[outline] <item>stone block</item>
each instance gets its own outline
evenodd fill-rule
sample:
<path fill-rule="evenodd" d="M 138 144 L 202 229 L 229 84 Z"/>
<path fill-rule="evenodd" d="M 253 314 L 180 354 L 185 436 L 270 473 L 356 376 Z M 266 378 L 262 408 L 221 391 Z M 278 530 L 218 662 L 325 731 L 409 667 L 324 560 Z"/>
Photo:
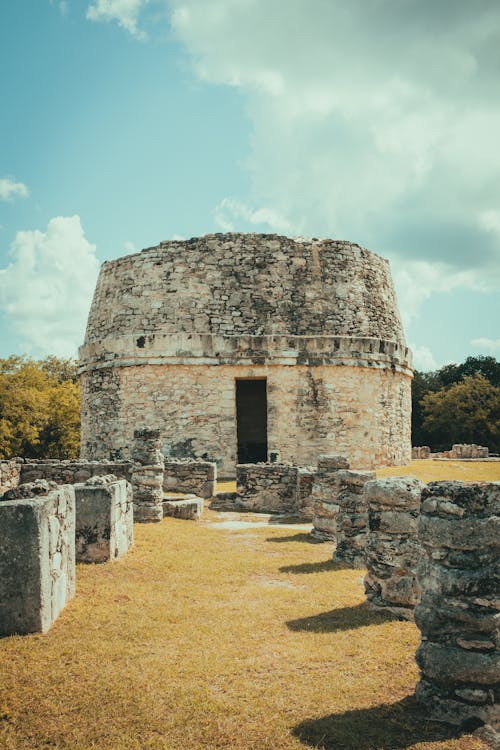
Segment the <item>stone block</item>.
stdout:
<path fill-rule="evenodd" d="M 188 496 L 170 497 L 163 501 L 163 517 L 173 517 L 188 520 L 199 520 L 203 512 L 204 507 L 204 503 L 203 499 L 194 495 Z"/>
<path fill-rule="evenodd" d="M 76 532 L 75 541 L 77 561 L 95 563 L 118 559 L 124 555 L 133 543 L 133 506 L 131 485 L 124 480 L 118 480 L 114 477 L 102 477 L 88 480 L 86 484 L 75 484 L 76 508 Z"/>
<path fill-rule="evenodd" d="M 0 635 L 23 634 L 35 632 L 46 632 L 75 592 L 75 494 L 72 486 L 63 486 L 50 490 L 46 495 L 9 500 L 0 503 L 0 527 L 2 531 L 0 542 Z"/>

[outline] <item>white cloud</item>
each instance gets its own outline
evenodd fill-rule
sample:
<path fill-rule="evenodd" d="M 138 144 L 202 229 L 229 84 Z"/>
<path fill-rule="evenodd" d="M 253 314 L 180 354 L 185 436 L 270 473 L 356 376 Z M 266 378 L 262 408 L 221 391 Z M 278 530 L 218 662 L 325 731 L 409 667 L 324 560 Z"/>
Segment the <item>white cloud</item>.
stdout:
<path fill-rule="evenodd" d="M 149 0 L 95 0 L 88 6 L 86 16 L 89 20 L 96 21 L 117 22 L 119 26 L 123 28 L 138 39 L 146 39 L 146 33 L 138 28 L 138 21 L 141 10 L 149 3 Z"/>
<path fill-rule="evenodd" d="M 244 231 L 241 227 L 241 222 L 251 225 L 266 225 L 274 231 L 284 233 L 288 233 L 292 230 L 292 226 L 289 221 L 272 209 L 267 208 L 253 209 L 243 203 L 232 198 L 224 198 L 216 207 L 214 211 L 214 219 L 217 226 L 225 232 Z"/>
<path fill-rule="evenodd" d="M 481 0 L 476 4 L 459 0 L 450 5 L 429 0 L 416 2 L 351 0 L 287 0 L 170 0 L 172 27 L 189 52 L 197 76 L 204 81 L 236 87 L 243 93 L 253 129 L 247 163 L 252 179 L 252 204 L 264 205 L 285 231 L 357 241 L 391 259 L 408 294 L 399 298 L 411 317 L 429 295 L 458 287 L 489 289 L 500 286 L 500 149 L 500 101 L 497 96 L 500 37 L 500 7 L 496 0 Z M 249 202 L 231 199 L 237 210 L 228 205 L 216 207 L 216 220 L 221 228 L 234 226 L 234 214 L 251 221 L 237 206 Z"/>
<path fill-rule="evenodd" d="M 432 371 L 437 369 L 437 364 L 433 354 L 429 348 L 425 346 L 417 346 L 410 343 L 410 347 L 413 353 L 413 365 L 415 369 L 424 372 Z"/>
<path fill-rule="evenodd" d="M 474 338 L 470 343 L 474 346 L 481 350 L 485 350 L 491 352 L 492 354 L 496 352 L 500 352 L 500 339 L 491 339 L 486 337 Z"/>
<path fill-rule="evenodd" d="M 29 191 L 25 183 L 17 182 L 10 178 L 0 178 L 0 200 L 9 201 L 16 197 L 26 198 L 29 194 Z"/>
<path fill-rule="evenodd" d="M 37 355 L 54 354 L 60 356 L 75 356 L 78 345 L 83 342 L 84 328 L 98 272 L 99 264 L 95 254 L 95 246 L 85 238 L 79 215 L 69 217 L 57 217 L 50 220 L 46 231 L 19 231 L 10 248 L 11 263 L 5 268 L 0 270 L 0 308 L 12 323 L 15 331 L 29 352 Z"/>

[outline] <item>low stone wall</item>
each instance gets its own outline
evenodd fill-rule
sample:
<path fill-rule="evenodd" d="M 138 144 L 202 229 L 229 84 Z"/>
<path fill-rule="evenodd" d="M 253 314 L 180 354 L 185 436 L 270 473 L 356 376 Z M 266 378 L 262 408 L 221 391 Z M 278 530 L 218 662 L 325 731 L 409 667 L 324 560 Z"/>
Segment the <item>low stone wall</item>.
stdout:
<path fill-rule="evenodd" d="M 365 550 L 368 531 L 368 506 L 366 497 L 363 490 L 367 481 L 374 480 L 376 476 L 374 471 L 363 471 L 341 470 L 337 472 L 337 485 L 338 489 L 337 502 L 339 509 L 336 521 L 337 527 L 337 543 L 333 560 L 346 563 L 351 566 L 364 568 L 366 564 Z"/>
<path fill-rule="evenodd" d="M 338 493 L 338 472 L 349 468 L 349 463 L 345 457 L 332 455 L 318 456 L 318 467 L 314 477 L 312 489 L 313 515 L 313 528 L 311 535 L 319 541 L 337 541 L 337 519 L 339 508 L 337 499 Z"/>
<path fill-rule="evenodd" d="M 204 510 L 204 500 L 194 495 L 186 495 L 184 494 L 163 499 L 163 516 L 187 520 L 199 520 Z"/>
<path fill-rule="evenodd" d="M 417 539 L 417 530 L 420 511 L 421 493 L 425 485 L 418 480 L 410 477 L 390 477 L 367 482 L 363 490 L 368 506 L 369 529 L 366 544 L 366 564 L 368 571 L 364 580 L 365 590 L 370 609 L 391 613 L 402 619 L 413 619 L 414 606 L 420 601 L 420 589 L 416 577 L 416 566 L 423 553 L 422 548 Z"/>
<path fill-rule="evenodd" d="M 20 482 L 20 464 L 18 459 L 9 459 L 11 460 L 0 461 L 0 497 L 8 490 L 17 486 Z"/>
<path fill-rule="evenodd" d="M 298 514 L 298 468 L 292 465 L 275 463 L 269 464 L 258 464 L 241 464 L 236 467 L 237 492 L 238 496 L 237 505 L 244 510 L 271 513 L 279 513 Z"/>
<path fill-rule="evenodd" d="M 211 462 L 207 462 L 187 460 L 175 460 L 169 459 L 165 460 L 164 469 L 163 491 L 169 492 L 193 494 L 205 499 L 209 499 L 214 496 L 216 491 L 217 471 L 217 465 Z"/>
<path fill-rule="evenodd" d="M 412 449 L 412 460 L 429 459 L 431 454 L 430 447 L 428 446 L 413 446 Z"/>
<path fill-rule="evenodd" d="M 163 520 L 163 492 L 164 458 L 161 452 L 161 431 L 145 428 L 134 431 L 134 440 L 131 453 L 134 464 L 131 480 L 133 493 L 134 519 L 138 522 L 157 522 Z"/>
<path fill-rule="evenodd" d="M 426 554 L 417 570 L 423 598 L 415 610 L 415 621 L 422 634 L 422 642 L 417 652 L 417 661 L 422 673 L 416 691 L 417 700 L 426 707 L 430 719 L 458 725 L 465 729 L 473 729 L 482 724 L 490 724 L 498 734 L 500 727 L 500 638 L 498 622 L 500 607 L 498 593 L 500 542 L 500 483 L 468 484 L 460 482 L 433 482 L 423 492 L 418 536 Z"/>
<path fill-rule="evenodd" d="M 450 459 L 474 459 L 489 458 L 489 450 L 487 447 L 479 446 L 475 444 L 454 444 L 449 454 Z"/>
<path fill-rule="evenodd" d="M 76 558 L 78 562 L 100 563 L 121 558 L 133 543 L 133 516 L 132 487 L 125 479 L 117 480 L 113 475 L 91 478 L 84 484 L 75 484 L 76 510 L 76 529 L 75 540 Z"/>
<path fill-rule="evenodd" d="M 20 459 L 20 483 L 32 482 L 38 479 L 44 479 L 50 481 L 54 481 L 58 484 L 73 484 L 85 482 L 92 477 L 113 474 L 116 478 L 131 480 L 133 465 L 131 461 L 114 462 L 110 461 L 72 461 Z"/>
<path fill-rule="evenodd" d="M 0 527 L 2 531 L 0 541 L 0 635 L 23 634 L 35 632 L 46 632 L 75 592 L 75 494 L 73 486 L 47 487 L 44 494 L 33 495 L 33 487 L 28 484 L 9 491 L 18 498 L 3 500 L 0 504 Z"/>

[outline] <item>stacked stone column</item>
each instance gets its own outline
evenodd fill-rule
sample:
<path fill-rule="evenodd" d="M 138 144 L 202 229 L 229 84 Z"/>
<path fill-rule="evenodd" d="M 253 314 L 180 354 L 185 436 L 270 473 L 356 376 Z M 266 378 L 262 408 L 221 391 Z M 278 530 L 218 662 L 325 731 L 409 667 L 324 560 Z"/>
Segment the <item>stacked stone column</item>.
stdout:
<path fill-rule="evenodd" d="M 494 732 L 500 731 L 500 644 L 499 621 L 500 604 L 499 591 L 500 565 L 500 483 L 466 485 L 461 482 L 433 482 L 423 491 L 419 529 L 419 538 L 425 553 L 417 572 L 423 598 L 415 610 L 415 620 L 422 634 L 422 642 L 417 652 L 417 661 L 421 670 L 421 678 L 416 690 L 417 699 L 428 709 L 430 718 L 472 729 L 483 724 L 491 725 Z"/>
<path fill-rule="evenodd" d="M 368 508 L 368 519 L 369 529 L 366 544 L 366 564 L 368 571 L 364 580 L 365 590 L 370 609 L 393 614 L 402 619 L 412 619 L 415 606 L 420 599 L 420 589 L 416 577 L 417 564 L 422 555 L 422 549 L 417 538 L 417 533 L 422 489 L 426 486 L 415 478 L 390 477 L 367 482 L 364 488 L 364 493 Z"/>
<path fill-rule="evenodd" d="M 337 517 L 339 510 L 338 499 L 338 478 L 339 470 L 349 468 L 349 463 L 345 457 L 333 455 L 318 456 L 318 468 L 315 474 L 312 487 L 313 521 L 313 528 L 311 535 L 319 541 L 336 541 L 337 535 Z"/>
<path fill-rule="evenodd" d="M 134 430 L 134 441 L 132 447 L 131 454 L 134 465 L 131 481 L 133 491 L 134 521 L 141 522 L 155 522 L 163 520 L 163 495 L 164 459 L 161 449 L 162 440 L 160 430 L 146 429 Z"/>
<path fill-rule="evenodd" d="M 367 481 L 375 479 L 375 471 L 360 471 L 342 470 L 337 473 L 338 490 L 337 501 L 339 508 L 337 519 L 337 545 L 334 554 L 334 561 L 344 562 L 353 567 L 366 567 L 365 551 L 368 528 L 368 506 L 363 490 Z"/>

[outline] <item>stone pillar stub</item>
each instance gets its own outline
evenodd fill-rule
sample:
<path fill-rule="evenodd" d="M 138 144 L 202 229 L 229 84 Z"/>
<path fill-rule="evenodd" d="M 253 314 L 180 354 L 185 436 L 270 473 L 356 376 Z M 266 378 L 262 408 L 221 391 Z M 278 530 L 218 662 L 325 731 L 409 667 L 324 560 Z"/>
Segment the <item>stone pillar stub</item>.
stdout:
<path fill-rule="evenodd" d="M 365 556 L 365 551 L 368 528 L 368 506 L 363 490 L 367 481 L 375 479 L 376 475 L 374 471 L 355 471 L 342 469 L 337 472 L 338 491 L 337 500 L 339 508 L 337 519 L 337 545 L 334 554 L 334 561 L 346 563 L 353 567 L 365 567 L 366 563 Z"/>
<path fill-rule="evenodd" d="M 73 486 L 48 487 L 45 496 L 40 492 L 41 487 L 37 485 L 35 497 L 32 485 L 20 485 L 16 490 L 17 498 L 0 502 L 0 527 L 2 531 L 0 541 L 0 635 L 23 634 L 38 632 L 46 632 L 75 592 L 75 495 Z"/>
<path fill-rule="evenodd" d="M 421 517 L 419 523 L 419 539 L 425 553 L 417 569 L 418 580 L 422 590 L 421 603 L 415 608 L 415 621 L 423 636 L 416 658 L 421 671 L 421 678 L 416 690 L 417 700 L 427 708 L 430 718 L 470 729 L 486 724 L 498 735 L 500 728 L 500 603 L 499 596 L 500 560 L 500 482 L 468 485 L 462 482 L 432 482 L 422 493 Z"/>
<path fill-rule="evenodd" d="M 338 499 L 338 474 L 340 469 L 348 469 L 349 465 L 347 458 L 337 455 L 319 455 L 318 460 L 318 468 L 314 476 L 311 494 L 311 498 L 313 509 L 313 529 L 310 536 L 319 541 L 337 541 L 337 518 L 339 510 Z"/>
<path fill-rule="evenodd" d="M 118 559 L 124 555 L 133 543 L 133 509 L 131 484 L 123 479 L 119 480 L 113 475 L 90 478 L 86 483 L 75 484 L 76 506 L 76 557 L 78 562 L 98 563 Z"/>
<path fill-rule="evenodd" d="M 366 562 L 368 571 L 364 580 L 365 590 L 370 609 L 390 613 L 402 619 L 412 620 L 415 605 L 420 601 L 420 589 L 416 577 L 416 566 L 423 553 L 417 538 L 417 533 L 420 510 L 421 494 L 426 485 L 413 477 L 388 477 L 367 482 L 364 488 L 364 493 L 368 507 L 368 521 L 369 527 L 366 545 Z"/>
<path fill-rule="evenodd" d="M 161 452 L 162 439 L 160 430 L 147 428 L 134 430 L 134 439 L 131 454 L 134 465 L 131 481 L 133 490 L 134 520 L 138 522 L 160 522 L 163 518 L 163 505 L 164 456 Z"/>

